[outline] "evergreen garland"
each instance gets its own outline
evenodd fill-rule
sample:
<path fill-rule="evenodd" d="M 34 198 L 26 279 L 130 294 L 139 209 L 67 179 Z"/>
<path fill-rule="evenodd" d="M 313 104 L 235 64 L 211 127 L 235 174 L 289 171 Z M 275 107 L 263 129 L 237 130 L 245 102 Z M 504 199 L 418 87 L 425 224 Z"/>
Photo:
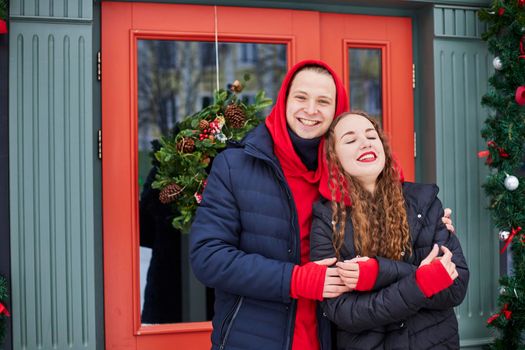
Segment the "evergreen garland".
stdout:
<path fill-rule="evenodd" d="M 7 317 L 11 317 L 4 303 L 6 303 L 8 298 L 8 291 L 7 282 L 4 277 L 0 276 L 0 345 L 2 344 L 5 338 L 7 327 Z"/>
<path fill-rule="evenodd" d="M 272 104 L 272 100 L 266 97 L 264 92 L 260 91 L 256 96 L 253 104 L 245 103 L 238 98 L 237 94 L 241 92 L 243 86 L 236 80 L 229 91 L 221 89 L 215 92 L 213 104 L 184 119 L 178 126 L 179 131 L 174 135 L 160 138 L 161 149 L 153 154 L 159 167 L 156 178 L 151 187 L 160 190 L 159 198 L 161 202 L 172 206 L 174 217 L 172 224 L 176 229 L 188 233 L 198 205 L 202 199 L 202 195 L 212 160 L 221 151 L 226 148 L 228 142 L 241 140 L 248 132 L 264 120 L 258 113 Z"/>
<path fill-rule="evenodd" d="M 8 12 L 8 0 L 0 0 L 0 20 L 7 20 Z"/>
<path fill-rule="evenodd" d="M 491 110 L 481 133 L 483 138 L 487 141 L 487 150 L 480 153 L 480 157 L 487 157 L 486 163 L 492 171 L 483 186 L 490 199 L 490 210 L 496 226 L 500 231 L 499 236 L 504 243 L 501 253 L 511 248 L 513 260 L 512 275 L 500 278 L 500 294 L 498 300 L 500 311 L 486 320 L 489 327 L 498 331 L 496 341 L 491 345 L 491 349 L 525 349 L 525 239 L 523 227 L 525 228 L 525 183 L 520 169 L 523 165 L 524 156 L 525 130 L 525 0 L 494 0 L 490 8 L 481 10 L 479 14 L 480 19 L 488 24 L 488 28 L 482 38 L 488 42 L 489 51 L 495 56 L 493 64 L 496 72 L 489 78 L 490 90 L 482 99 L 482 104 Z"/>

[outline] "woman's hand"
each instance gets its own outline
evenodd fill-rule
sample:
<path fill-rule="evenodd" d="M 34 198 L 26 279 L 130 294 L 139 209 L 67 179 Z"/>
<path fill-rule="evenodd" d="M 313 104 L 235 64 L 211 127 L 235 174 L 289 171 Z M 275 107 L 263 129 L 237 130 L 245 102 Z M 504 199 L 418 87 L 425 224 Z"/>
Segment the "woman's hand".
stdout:
<path fill-rule="evenodd" d="M 453 255 L 451 251 L 446 247 L 445 246 L 441 246 L 441 250 L 443 251 L 444 255 L 440 257 L 435 258 L 440 261 L 447 271 L 451 279 L 454 280 L 458 277 L 458 273 L 456 269 L 456 265 L 451 260 Z"/>
<path fill-rule="evenodd" d="M 343 262 L 337 262 L 336 267 L 337 265 L 337 271 L 342 281 L 350 290 L 354 290 L 356 288 L 359 278 L 359 266 L 358 261 L 366 261 L 370 258 L 366 257 L 360 257 L 358 256 L 350 260 L 346 260 Z"/>
<path fill-rule="evenodd" d="M 323 290 L 323 298 L 333 298 L 337 297 L 346 292 L 351 291 L 343 282 L 338 273 L 336 268 L 330 267 L 337 261 L 335 257 L 316 261 L 315 260 L 315 264 L 327 266 L 325 280 Z"/>
<path fill-rule="evenodd" d="M 453 255 L 451 251 L 445 246 L 441 246 L 441 249 L 444 255 L 438 258 L 439 250 L 439 246 L 436 244 L 434 244 L 433 248 L 427 257 L 421 262 L 419 267 L 433 263 L 434 261 L 438 261 L 442 264 L 452 280 L 456 279 L 458 277 L 458 273 L 456 269 L 456 265 L 451 260 Z"/>

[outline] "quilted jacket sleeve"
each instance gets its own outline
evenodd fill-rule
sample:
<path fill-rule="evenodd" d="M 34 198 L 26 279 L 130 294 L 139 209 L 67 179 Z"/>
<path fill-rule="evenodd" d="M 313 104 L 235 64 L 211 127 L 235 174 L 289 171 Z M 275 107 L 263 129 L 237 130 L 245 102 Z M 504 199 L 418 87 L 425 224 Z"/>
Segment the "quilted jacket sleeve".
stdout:
<path fill-rule="evenodd" d="M 376 281 L 372 290 L 378 290 L 386 287 L 393 283 L 398 281 L 405 277 L 410 275 L 415 272 L 418 266 L 402 261 L 393 260 L 383 257 L 377 256 L 375 257 L 378 262 L 379 269 L 378 274 Z"/>
<path fill-rule="evenodd" d="M 238 248 L 243 228 L 240 222 L 239 209 L 235 198 L 232 193 L 232 183 L 230 169 L 225 150 L 215 158 L 201 204 L 197 211 L 190 233 L 190 258 L 193 271 L 198 279 L 207 286 L 220 289 L 229 293 L 264 300 L 286 302 L 290 302 L 290 291 L 291 277 L 294 264 L 265 257 L 259 254 L 248 254 Z"/>
<path fill-rule="evenodd" d="M 321 305 L 328 318 L 342 328 L 351 332 L 356 333 L 392 323 L 401 321 L 406 319 L 418 312 L 424 304 L 426 297 L 416 286 L 415 275 L 414 273 L 387 287 L 374 292 L 356 292 L 346 293 L 337 298 L 324 300 Z"/>

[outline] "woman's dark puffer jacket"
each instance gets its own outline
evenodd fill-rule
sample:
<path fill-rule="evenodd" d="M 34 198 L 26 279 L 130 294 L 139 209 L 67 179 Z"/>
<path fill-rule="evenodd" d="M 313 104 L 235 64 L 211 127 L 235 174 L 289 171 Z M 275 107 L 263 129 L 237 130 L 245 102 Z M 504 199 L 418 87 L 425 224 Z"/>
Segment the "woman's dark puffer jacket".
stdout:
<path fill-rule="evenodd" d="M 212 349 L 239 350 L 261 349 L 270 350 L 291 350 L 296 312 L 296 300 L 290 297 L 290 287 L 293 268 L 300 262 L 299 244 L 300 240 L 295 206 L 290 190 L 278 161 L 273 152 L 273 142 L 265 125 L 260 125 L 248 135 L 239 147 L 225 150 L 215 158 L 203 198 L 190 233 L 190 257 L 193 271 L 198 279 L 206 285 L 215 288 L 215 314 L 213 318 Z M 321 350 L 330 350 L 330 325 L 319 309 L 318 321 Z"/>
<path fill-rule="evenodd" d="M 376 349 L 459 349 L 458 324 L 452 307 L 459 305 L 465 297 L 469 276 L 469 271 L 458 238 L 447 230 L 441 219 L 443 215 L 443 208 L 437 196 L 438 186 L 409 183 L 404 183 L 403 188 L 412 243 L 413 254 L 405 257 L 403 262 L 377 257 L 379 268 L 377 279 L 372 291 L 346 293 L 338 298 L 322 301 L 322 307 L 325 315 L 337 325 L 337 348 L 369 350 Z M 434 243 L 445 246 L 451 250 L 459 276 L 450 287 L 427 299 L 417 285 L 415 278 L 415 272 L 421 262 L 430 252 Z M 314 215 L 311 238 L 311 259 L 316 260 L 333 257 L 335 253 L 332 244 L 332 211 L 330 201 L 322 200 L 314 204 Z M 352 222 L 349 218 L 345 230 L 345 238 L 341 256 L 343 260 L 355 257 Z"/>

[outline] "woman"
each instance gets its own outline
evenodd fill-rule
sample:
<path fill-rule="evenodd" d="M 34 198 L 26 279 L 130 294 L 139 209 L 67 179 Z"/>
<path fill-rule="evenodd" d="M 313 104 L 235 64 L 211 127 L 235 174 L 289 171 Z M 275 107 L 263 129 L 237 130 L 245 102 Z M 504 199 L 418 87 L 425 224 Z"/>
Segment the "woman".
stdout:
<path fill-rule="evenodd" d="M 326 316 L 337 325 L 337 349 L 459 349 L 458 327 L 453 307 L 459 305 L 466 294 L 469 272 L 457 237 L 449 232 L 442 223 L 443 209 L 437 195 L 437 186 L 401 182 L 384 135 L 375 121 L 362 112 L 351 112 L 339 116 L 332 124 L 326 136 L 326 154 L 330 176 L 330 195 L 315 204 L 311 238 L 311 258 L 315 260 L 335 256 L 340 260 L 337 264 L 342 280 L 353 291 L 321 303 Z M 438 248 L 445 254 L 438 258 Z"/>

